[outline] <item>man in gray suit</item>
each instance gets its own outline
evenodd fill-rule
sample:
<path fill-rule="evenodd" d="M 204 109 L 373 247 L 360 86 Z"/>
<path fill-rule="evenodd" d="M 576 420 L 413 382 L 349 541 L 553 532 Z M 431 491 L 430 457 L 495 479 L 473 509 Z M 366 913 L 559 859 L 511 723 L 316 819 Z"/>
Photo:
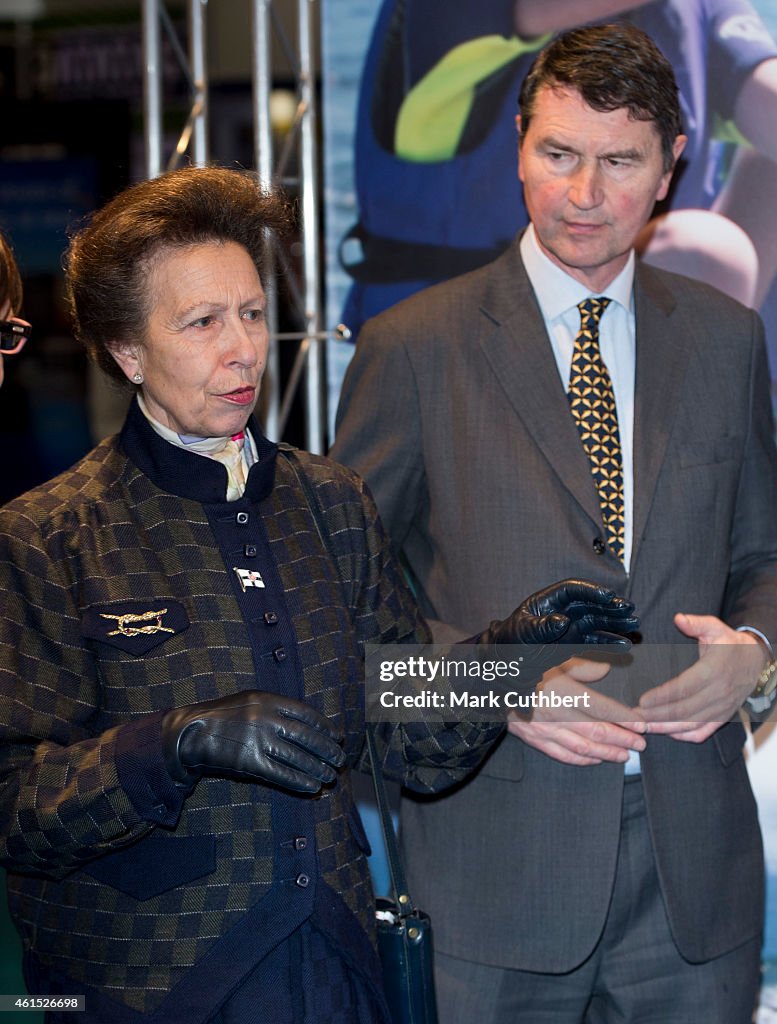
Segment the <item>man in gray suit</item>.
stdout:
<path fill-rule="evenodd" d="M 633 240 L 667 190 L 684 142 L 673 70 L 645 34 L 625 25 L 567 32 L 541 52 L 521 90 L 519 126 L 519 173 L 532 223 L 506 254 L 487 267 L 420 293 L 366 324 L 344 385 L 334 456 L 365 475 L 439 642 L 464 636 L 482 619 L 506 614 L 516 597 L 550 578 L 575 575 L 599 580 L 634 600 L 656 669 L 640 699 L 595 697 L 587 716 L 561 722 L 538 710 L 531 721 L 516 717 L 501 744 L 472 781 L 439 800 L 402 800 L 402 832 L 411 890 L 434 921 L 441 1024 L 600 1024 L 749 1024 L 756 998 L 763 913 L 763 858 L 756 812 L 744 761 L 740 708 L 767 714 L 774 671 L 769 638 L 777 639 L 777 469 L 762 326 L 758 316 L 705 285 L 644 266 L 634 257 Z M 599 680 L 605 668 L 576 658 L 544 679 L 572 694 Z M 684 643 L 690 667 L 678 673 L 672 655 Z M 581 417 L 575 399 L 597 396 Z"/>

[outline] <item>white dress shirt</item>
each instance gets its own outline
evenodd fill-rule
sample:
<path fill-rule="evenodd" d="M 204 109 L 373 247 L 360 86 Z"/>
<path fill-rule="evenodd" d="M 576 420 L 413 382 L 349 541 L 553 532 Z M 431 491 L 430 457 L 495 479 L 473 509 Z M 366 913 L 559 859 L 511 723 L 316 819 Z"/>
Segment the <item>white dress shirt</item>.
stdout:
<path fill-rule="evenodd" d="M 587 298 L 605 295 L 612 300 L 600 320 L 600 352 L 609 372 L 615 396 L 622 456 L 625 528 L 624 549 L 624 566 L 629 570 L 633 536 L 634 475 L 633 464 L 634 402 L 636 347 L 635 320 L 633 305 L 633 287 L 635 259 L 633 250 L 623 270 L 602 292 L 593 293 L 551 261 L 540 248 L 531 224 L 521 239 L 520 249 L 526 271 L 540 307 L 564 391 L 568 390 L 574 342 L 580 327 L 580 315 L 577 304 Z"/>
<path fill-rule="evenodd" d="M 521 238 L 520 249 L 526 271 L 540 307 L 564 391 L 568 389 L 575 338 L 580 328 L 578 303 L 589 297 L 606 296 L 612 300 L 600 319 L 600 352 L 609 372 L 615 396 L 622 456 L 625 530 L 624 545 L 624 566 L 629 572 L 633 535 L 634 475 L 633 466 L 634 404 L 636 353 L 636 335 L 633 296 L 635 257 L 632 251 L 623 270 L 602 292 L 593 293 L 550 260 L 540 248 L 531 224 Z M 623 771 L 628 775 L 639 775 L 641 768 L 639 753 L 631 750 Z"/>

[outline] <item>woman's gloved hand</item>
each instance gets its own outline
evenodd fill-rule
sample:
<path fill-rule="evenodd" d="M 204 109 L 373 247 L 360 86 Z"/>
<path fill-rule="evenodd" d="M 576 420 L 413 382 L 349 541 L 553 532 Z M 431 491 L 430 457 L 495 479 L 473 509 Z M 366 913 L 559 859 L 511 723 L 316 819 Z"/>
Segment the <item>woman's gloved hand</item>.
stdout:
<path fill-rule="evenodd" d="M 262 691 L 245 691 L 214 700 L 186 706 L 168 711 L 162 720 L 162 728 L 165 764 L 172 778 L 180 785 L 190 785 L 203 775 L 230 776 L 273 784 L 294 792 L 315 793 L 326 783 L 332 782 L 346 759 L 332 723 L 312 707 L 298 700 Z"/>
<path fill-rule="evenodd" d="M 565 579 L 531 595 L 505 620 L 493 622 L 480 638 L 480 642 L 499 644 L 617 644 L 628 650 L 630 642 L 626 634 L 636 631 L 639 626 L 639 619 L 633 616 L 634 605 L 615 594 L 612 590 L 585 580 Z"/>

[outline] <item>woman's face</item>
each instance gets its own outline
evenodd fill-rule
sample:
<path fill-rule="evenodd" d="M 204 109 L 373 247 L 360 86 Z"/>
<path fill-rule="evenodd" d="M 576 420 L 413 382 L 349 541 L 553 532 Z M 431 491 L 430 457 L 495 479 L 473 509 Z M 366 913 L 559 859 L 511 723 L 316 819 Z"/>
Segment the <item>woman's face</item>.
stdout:
<path fill-rule="evenodd" d="M 257 271 L 246 249 L 234 242 L 213 242 L 162 252 L 152 260 L 147 282 L 150 311 L 142 344 L 122 346 L 113 351 L 114 357 L 130 381 L 138 371 L 143 376 L 142 393 L 149 415 L 179 434 L 203 437 L 229 436 L 242 431 L 256 403 L 268 351 L 268 333 L 264 314 L 266 299 Z"/>

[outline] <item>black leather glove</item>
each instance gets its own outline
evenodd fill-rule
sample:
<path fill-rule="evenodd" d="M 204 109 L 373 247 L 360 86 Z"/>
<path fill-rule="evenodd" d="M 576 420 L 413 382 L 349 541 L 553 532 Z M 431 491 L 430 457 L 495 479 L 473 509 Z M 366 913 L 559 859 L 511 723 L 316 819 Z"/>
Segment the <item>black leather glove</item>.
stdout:
<path fill-rule="evenodd" d="M 345 754 L 330 721 L 313 708 L 299 700 L 261 691 L 245 691 L 210 701 L 186 706 L 166 712 L 162 722 L 164 761 L 172 778 L 180 785 L 190 785 L 204 774 L 234 776 L 270 783 L 295 792 L 316 793 L 324 783 L 332 782 L 345 761 Z"/>
<path fill-rule="evenodd" d="M 505 620 L 492 622 L 487 630 L 473 640 L 483 648 L 495 645 L 536 645 L 522 652 L 525 675 L 535 680 L 549 668 L 568 659 L 572 652 L 548 646 L 559 644 L 567 645 L 601 644 L 614 645 L 625 652 L 632 645 L 627 635 L 639 629 L 639 619 L 633 615 L 634 605 L 604 587 L 585 580 L 566 579 L 532 594 Z"/>
<path fill-rule="evenodd" d="M 640 620 L 633 616 L 634 605 L 604 587 L 585 580 L 565 579 L 531 595 L 504 621 L 493 621 L 481 637 L 481 642 L 500 644 L 617 644 L 628 650 L 631 644 L 626 634 L 636 631 Z"/>

